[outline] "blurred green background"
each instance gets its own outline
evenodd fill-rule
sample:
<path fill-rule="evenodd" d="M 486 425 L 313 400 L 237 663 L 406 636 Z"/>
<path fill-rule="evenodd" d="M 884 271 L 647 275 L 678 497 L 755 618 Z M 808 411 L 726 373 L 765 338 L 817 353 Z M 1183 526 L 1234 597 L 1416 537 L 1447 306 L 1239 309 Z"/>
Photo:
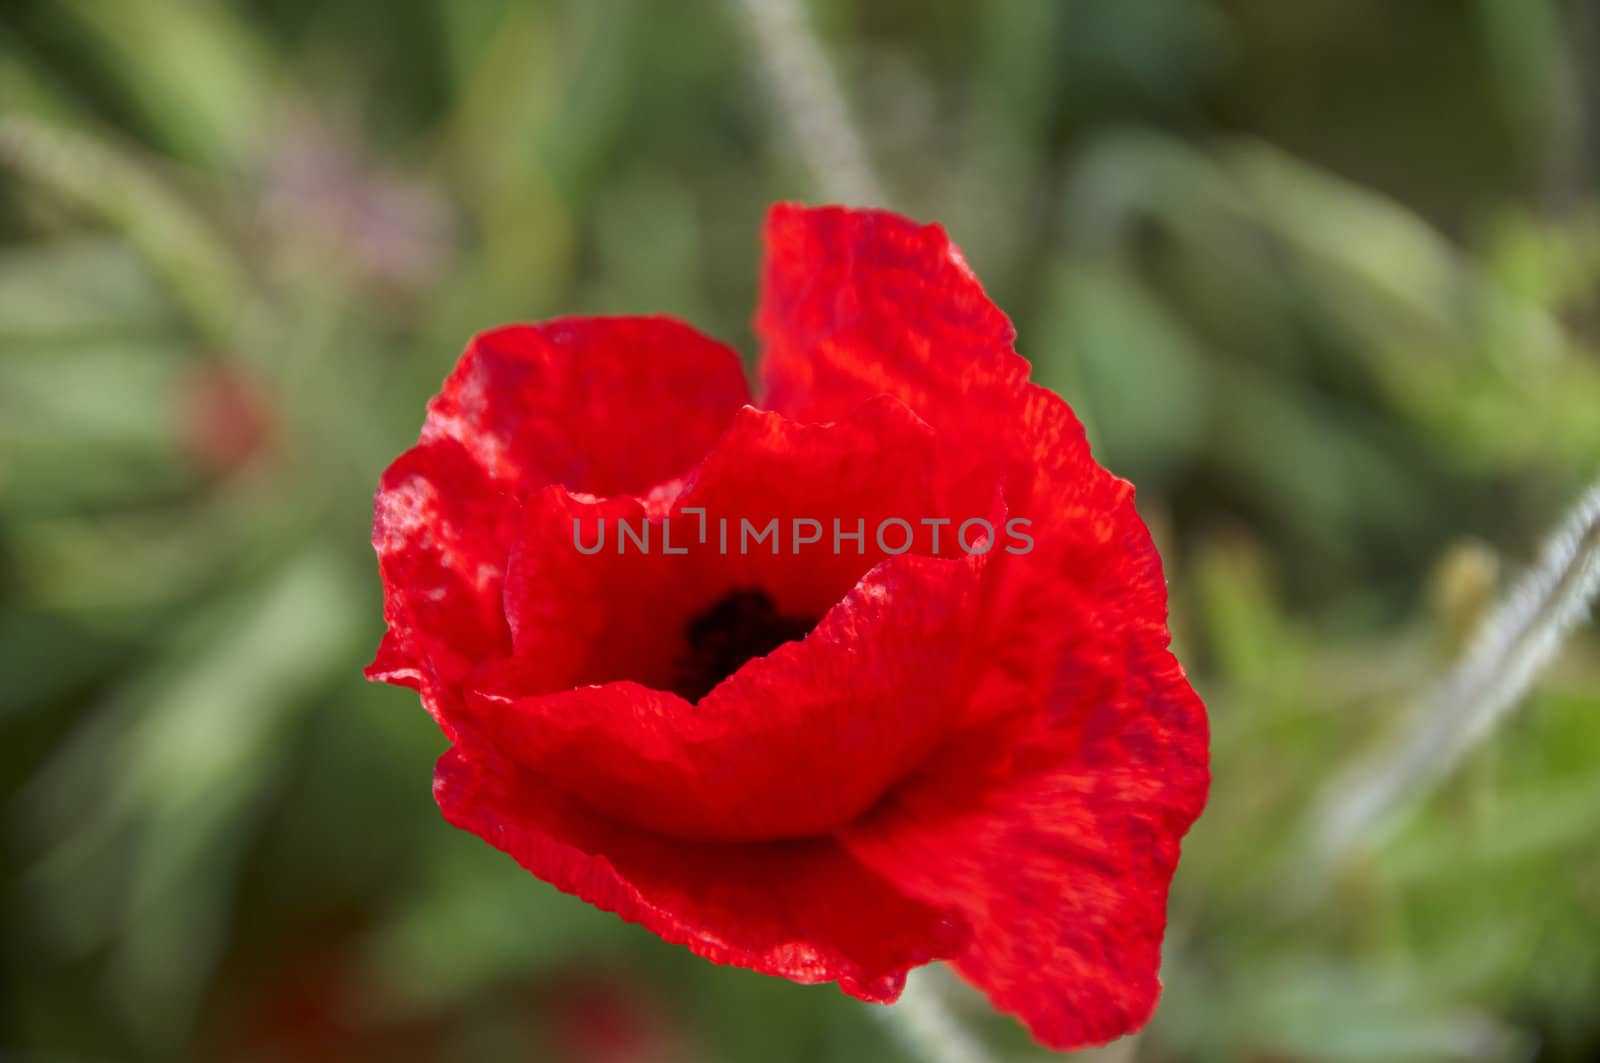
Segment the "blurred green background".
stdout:
<path fill-rule="evenodd" d="M 844 995 L 712 966 L 551 890 L 436 814 L 429 775 L 444 742 L 410 693 L 360 679 L 381 630 L 380 590 L 367 536 L 377 473 L 416 437 L 425 403 L 476 329 L 562 313 L 672 312 L 750 353 L 760 222 L 770 200 L 826 198 L 838 183 L 779 89 L 809 55 L 803 29 L 761 39 L 732 2 L 461 0 L 6 0 L 0 11 L 0 1059 L 17 1060 L 896 1060 L 891 1030 Z M 1391 1061 L 1600 1059 L 1600 668 L 1592 628 L 1579 633 L 1516 716 L 1437 789 L 1328 868 L 1305 859 L 1308 814 L 1341 766 L 1392 739 L 1403 708 L 1457 653 L 1474 623 L 1596 468 L 1600 447 L 1599 11 L 1553 0 L 817 0 L 806 9 L 891 207 L 945 224 L 1020 331 L 1022 353 L 1081 411 L 1102 461 L 1134 481 L 1168 559 L 1178 646 L 1213 714 L 1216 788 L 1175 882 L 1162 1009 L 1146 1034 L 1101 1052 L 1103 1060 Z M 957 991 L 952 1004 L 1006 1059 L 1037 1058 L 1017 1029 Z"/>

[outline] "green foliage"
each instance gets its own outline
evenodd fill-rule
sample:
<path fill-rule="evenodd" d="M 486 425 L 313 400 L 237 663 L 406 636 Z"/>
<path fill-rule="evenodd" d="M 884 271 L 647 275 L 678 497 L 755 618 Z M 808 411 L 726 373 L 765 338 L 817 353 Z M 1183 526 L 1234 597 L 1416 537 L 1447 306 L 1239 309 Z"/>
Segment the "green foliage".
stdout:
<path fill-rule="evenodd" d="M 759 221 L 769 200 L 816 196 L 757 77 L 762 63 L 725 4 L 76 0 L 0 10 L 0 845 L 0 969 L 8 1004 L 0 1051 L 30 1058 L 560 1058 L 574 1015 L 619 1015 L 674 1059 L 892 1059 L 887 1032 L 844 996 L 713 967 L 548 888 L 437 817 L 428 782 L 443 741 L 409 694 L 359 680 L 382 620 L 366 525 L 378 471 L 415 437 L 423 407 L 472 331 L 504 321 L 580 312 L 671 312 L 751 350 Z M 1176 880 L 1162 1011 L 1132 1048 L 1142 1060 L 1577 1060 L 1600 1050 L 1600 686 L 1592 635 L 1582 634 L 1507 728 L 1375 843 L 1324 872 L 1306 858 L 1306 814 L 1341 766 L 1395 734 L 1398 711 L 1456 652 L 1499 577 L 1526 562 L 1600 454 L 1600 370 L 1593 345 L 1600 277 L 1600 212 L 1592 194 L 1594 90 L 1577 43 L 1594 18 L 1585 5 L 1159 0 L 898 4 L 825 2 L 814 13 L 897 209 L 945 222 L 1016 324 L 1038 376 L 1079 408 L 1103 461 L 1134 480 L 1169 561 L 1176 638 L 1214 717 L 1216 786 Z"/>

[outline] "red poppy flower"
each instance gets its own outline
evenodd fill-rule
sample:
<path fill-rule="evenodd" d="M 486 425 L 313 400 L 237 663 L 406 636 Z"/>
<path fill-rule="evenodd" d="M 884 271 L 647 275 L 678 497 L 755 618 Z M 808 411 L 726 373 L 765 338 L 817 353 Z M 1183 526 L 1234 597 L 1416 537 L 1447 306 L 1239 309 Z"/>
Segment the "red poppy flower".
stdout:
<path fill-rule="evenodd" d="M 1106 1041 L 1142 1025 L 1154 1006 L 1167 894 L 1182 836 L 1202 808 L 1209 780 L 1205 712 L 1168 648 L 1164 577 L 1128 484 L 1097 466 L 1068 404 L 1030 382 L 1011 329 L 941 229 L 880 212 L 776 206 L 769 217 L 760 314 L 764 398 L 751 406 L 736 353 L 669 318 L 572 318 L 478 335 L 430 407 L 420 441 L 383 474 L 374 521 L 390 627 L 368 676 L 416 689 L 453 745 L 438 764 L 434 791 L 447 819 L 510 854 L 533 874 L 710 959 L 886 1002 L 897 998 L 909 968 L 943 957 L 1052 1047 Z"/>

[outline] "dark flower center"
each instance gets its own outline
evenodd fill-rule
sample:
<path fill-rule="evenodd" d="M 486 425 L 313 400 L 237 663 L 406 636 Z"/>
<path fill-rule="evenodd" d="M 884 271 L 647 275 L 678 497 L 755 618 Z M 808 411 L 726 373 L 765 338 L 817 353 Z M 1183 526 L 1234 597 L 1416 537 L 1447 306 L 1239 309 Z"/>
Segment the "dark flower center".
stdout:
<path fill-rule="evenodd" d="M 768 654 L 785 643 L 802 639 L 815 625 L 817 620 L 782 615 L 769 595 L 759 590 L 741 590 L 732 592 L 688 622 L 684 630 L 686 649 L 676 664 L 673 691 L 694 703 L 751 659 Z"/>

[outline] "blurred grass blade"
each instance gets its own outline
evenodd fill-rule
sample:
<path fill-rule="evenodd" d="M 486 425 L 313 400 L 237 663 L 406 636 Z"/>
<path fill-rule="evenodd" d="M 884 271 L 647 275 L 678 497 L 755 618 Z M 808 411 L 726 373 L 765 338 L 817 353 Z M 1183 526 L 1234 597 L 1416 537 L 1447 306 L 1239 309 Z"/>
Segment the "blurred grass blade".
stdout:
<path fill-rule="evenodd" d="M 733 0 L 756 50 L 756 59 L 784 122 L 811 170 L 817 190 L 828 200 L 859 206 L 885 204 L 884 193 L 870 163 L 863 139 L 854 125 L 834 71 L 798 0 Z"/>
<path fill-rule="evenodd" d="M 148 267 L 122 240 L 102 235 L 83 236 L 71 235 L 52 242 L 23 243 L 0 250 L 0 340 L 33 348 L 66 341 L 113 337 L 147 337 L 161 334 L 171 323 L 171 303 L 152 276 Z"/>
<path fill-rule="evenodd" d="M 1404 800 L 1417 798 L 1448 773 L 1520 701 L 1559 650 L 1566 636 L 1588 616 L 1589 605 L 1600 590 L 1600 485 L 1592 485 L 1544 548 L 1539 562 L 1487 620 L 1465 654 L 1424 697 L 1408 725 L 1395 740 L 1337 777 L 1329 788 L 1315 817 L 1314 840 L 1320 855 L 1332 862 L 1350 850 L 1372 827 Z"/>
<path fill-rule="evenodd" d="M 86 0 L 68 0 L 62 5 L 64 31 L 100 60 L 129 105 L 164 145 L 179 156 L 220 166 L 238 166 L 251 156 L 266 113 L 275 102 L 275 56 L 267 41 L 251 32 L 252 24 L 230 5 L 185 3 L 181 0 L 128 0 L 112 4 Z"/>
<path fill-rule="evenodd" d="M 923 1063 L 993 1063 L 994 1058 L 954 1016 L 946 1005 L 937 986 L 931 983 L 938 974 L 924 967 L 909 972 L 903 993 L 898 1003 L 878 1011 L 911 1057 Z"/>
<path fill-rule="evenodd" d="M 130 156 L 95 138 L 19 114 L 0 115 L 0 165 L 97 213 L 113 224 L 159 269 L 172 286 L 174 295 L 211 337 L 222 341 L 229 338 L 246 293 L 246 281 L 237 259 L 209 223 L 151 171 Z"/>
<path fill-rule="evenodd" d="M 234 602 L 225 614 L 196 618 L 197 641 L 161 661 L 118 700 L 92 715 L 35 780 L 22 803 L 33 834 L 51 843 L 24 879 L 39 934 L 61 956 L 104 950 L 103 989 L 128 1029 L 151 1048 L 177 1043 L 185 1034 L 223 947 L 239 862 L 251 839 L 254 820 L 287 762 L 298 719 L 317 705 L 320 693 L 349 667 L 361 633 L 352 578 L 325 549 L 313 545 L 288 562 L 266 585 Z"/>

